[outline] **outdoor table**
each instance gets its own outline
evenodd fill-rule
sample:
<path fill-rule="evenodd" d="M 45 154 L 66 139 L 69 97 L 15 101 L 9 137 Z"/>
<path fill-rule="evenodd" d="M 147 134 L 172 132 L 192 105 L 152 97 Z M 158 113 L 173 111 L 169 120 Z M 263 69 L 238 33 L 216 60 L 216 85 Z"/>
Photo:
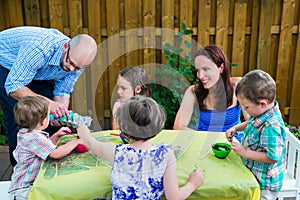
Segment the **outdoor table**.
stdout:
<path fill-rule="evenodd" d="M 177 159 L 177 176 L 180 187 L 185 184 L 191 171 L 197 167 L 202 168 L 205 176 L 205 182 L 187 199 L 216 200 L 225 200 L 229 199 L 234 200 L 259 199 L 260 195 L 260 191 L 259 186 L 254 176 L 246 167 L 243 163 L 241 158 L 233 151 L 224 159 L 219 159 L 214 156 L 211 149 L 211 145 L 216 142 L 226 142 L 225 133 L 192 131 L 163 130 L 154 138 L 150 140 L 154 144 L 166 143 L 173 149 Z M 64 158 L 59 160 L 47 159 L 43 164 L 29 194 L 29 199 L 45 199 L 49 200 L 53 199 L 92 199 L 99 198 L 110 199 L 112 193 L 111 188 L 110 177 L 111 165 L 106 161 L 97 157 L 90 152 L 82 153 L 74 152 Z M 122 142 L 119 137 L 110 133 L 118 133 L 118 131 L 105 131 L 90 133 L 98 140 L 111 142 L 116 144 Z M 60 138 L 58 145 L 70 140 L 76 138 L 76 135 L 65 135 Z"/>

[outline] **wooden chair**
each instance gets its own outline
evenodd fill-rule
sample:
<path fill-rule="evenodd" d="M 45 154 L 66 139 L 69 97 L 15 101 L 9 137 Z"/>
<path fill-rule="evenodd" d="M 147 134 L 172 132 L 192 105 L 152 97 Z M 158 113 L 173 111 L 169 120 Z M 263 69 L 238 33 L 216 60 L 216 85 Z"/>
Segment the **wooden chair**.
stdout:
<path fill-rule="evenodd" d="M 283 184 L 283 187 L 278 196 L 278 200 L 282 200 L 287 197 L 293 197 L 297 200 L 300 200 L 300 168 L 300 143 L 299 139 L 294 136 L 290 131 L 287 131 L 287 162 L 286 171 Z"/>

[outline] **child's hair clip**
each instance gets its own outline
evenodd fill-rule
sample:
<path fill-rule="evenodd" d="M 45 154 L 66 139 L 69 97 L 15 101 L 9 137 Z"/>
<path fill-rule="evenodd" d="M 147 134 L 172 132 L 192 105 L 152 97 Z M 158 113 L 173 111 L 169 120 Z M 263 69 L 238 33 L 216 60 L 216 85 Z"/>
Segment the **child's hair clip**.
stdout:
<path fill-rule="evenodd" d="M 124 144 L 129 144 L 130 140 L 124 135 L 124 132 L 120 132 L 120 137 Z"/>

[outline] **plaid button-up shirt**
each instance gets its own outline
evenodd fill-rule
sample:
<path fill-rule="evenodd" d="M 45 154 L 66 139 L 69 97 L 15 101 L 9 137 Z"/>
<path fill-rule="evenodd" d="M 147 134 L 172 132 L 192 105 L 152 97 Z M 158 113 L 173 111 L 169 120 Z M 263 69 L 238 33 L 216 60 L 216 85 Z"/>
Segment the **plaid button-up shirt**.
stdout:
<path fill-rule="evenodd" d="M 266 152 L 266 156 L 272 160 L 276 160 L 277 162 L 273 164 L 260 162 L 243 158 L 245 164 L 252 172 L 255 176 L 259 183 L 261 189 L 269 190 L 274 191 L 278 191 L 282 188 L 282 184 L 284 176 L 285 165 L 286 159 L 286 131 L 288 131 L 285 126 L 280 113 L 277 102 L 275 102 L 275 106 L 271 109 L 265 113 L 258 117 L 250 117 L 248 125 L 244 131 L 244 136 L 242 140 L 242 143 L 247 149 L 259 152 Z"/>
<path fill-rule="evenodd" d="M 10 191 L 17 189 L 25 188 L 31 186 L 35 179 L 39 171 L 43 161 L 47 158 L 50 153 L 55 150 L 56 146 L 51 141 L 47 132 L 39 131 L 41 132 L 30 132 L 26 129 L 21 129 L 18 134 L 17 139 L 18 137 L 18 144 L 16 148 L 13 153 L 14 156 L 18 164 L 14 167 L 14 171 L 11 178 L 11 186 L 9 190 Z"/>

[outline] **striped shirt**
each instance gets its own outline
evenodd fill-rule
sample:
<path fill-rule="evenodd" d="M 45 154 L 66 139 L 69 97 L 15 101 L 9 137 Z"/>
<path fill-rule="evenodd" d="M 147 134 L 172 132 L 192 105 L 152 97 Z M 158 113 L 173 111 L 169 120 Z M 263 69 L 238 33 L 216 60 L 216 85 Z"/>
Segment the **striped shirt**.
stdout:
<path fill-rule="evenodd" d="M 28 132 L 28 129 L 21 129 L 18 134 L 17 138 L 18 144 L 15 150 L 14 150 L 13 154 L 18 164 L 14 168 L 13 173 L 11 179 L 11 185 L 9 191 L 10 192 L 17 189 L 26 188 L 32 185 L 39 171 L 43 161 L 47 158 L 50 153 L 55 150 L 56 147 L 49 138 L 49 134 L 43 131 L 37 132 Z"/>
<path fill-rule="evenodd" d="M 74 84 L 82 72 L 81 69 L 73 72 L 66 72 L 61 68 L 61 64 L 63 57 L 63 45 L 71 39 L 55 29 L 51 29 L 25 26 L 26 27 L 20 27 L 8 29 L 0 32 L 0 65 L 10 70 L 7 78 L 5 84 L 7 94 L 14 92 L 24 86 L 28 85 L 33 80 L 54 80 L 55 84 L 54 90 L 53 92 L 54 96 L 65 96 L 69 97 L 71 92 L 73 91 Z"/>
<path fill-rule="evenodd" d="M 259 183 L 261 189 L 275 191 L 280 191 L 283 182 L 285 166 L 286 158 L 286 129 L 279 110 L 277 101 L 275 102 L 275 106 L 271 109 L 265 113 L 258 117 L 254 118 L 250 116 L 248 125 L 244 131 L 244 136 L 242 140 L 242 143 L 247 149 L 259 152 L 266 152 L 266 156 L 272 160 L 278 161 L 273 164 L 260 162 L 243 158 L 245 164 L 252 172 L 255 176 Z"/>

